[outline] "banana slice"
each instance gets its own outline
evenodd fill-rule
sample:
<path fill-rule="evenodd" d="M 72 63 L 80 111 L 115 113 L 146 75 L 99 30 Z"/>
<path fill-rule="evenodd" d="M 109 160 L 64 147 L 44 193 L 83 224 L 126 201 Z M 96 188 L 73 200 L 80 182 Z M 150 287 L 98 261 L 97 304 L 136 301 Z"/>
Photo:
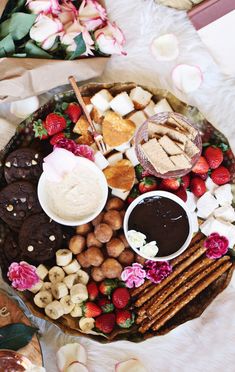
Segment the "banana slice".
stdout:
<path fill-rule="evenodd" d="M 86 351 L 84 347 L 78 343 L 70 343 L 61 347 L 56 354 L 56 359 L 58 367 L 60 371 L 65 371 L 71 364 L 75 362 L 79 362 L 85 364 L 87 363 L 87 355 Z"/>
<path fill-rule="evenodd" d="M 60 302 L 63 307 L 64 314 L 68 314 L 71 313 L 71 312 L 75 306 L 75 305 L 71 300 L 70 294 L 66 296 L 61 298 L 60 301 Z"/>
<path fill-rule="evenodd" d="M 53 283 L 57 283 L 62 282 L 65 276 L 65 273 L 61 267 L 55 266 L 53 267 L 49 270 L 49 280 Z"/>
<path fill-rule="evenodd" d="M 80 283 L 78 284 L 76 284 L 71 288 L 70 293 L 72 302 L 76 304 L 77 303 L 81 303 L 86 300 L 88 299 L 88 295 L 87 288 L 86 286 Z"/>
<path fill-rule="evenodd" d="M 81 267 L 76 259 L 73 259 L 71 263 L 63 267 L 63 268 L 67 275 L 68 274 L 72 274 L 77 272 L 80 268 Z"/>
<path fill-rule="evenodd" d="M 41 280 L 39 280 L 39 282 L 31 288 L 30 287 L 29 291 L 35 294 L 40 291 L 41 287 L 42 289 L 43 281 Z"/>
<path fill-rule="evenodd" d="M 56 262 L 58 266 L 65 266 L 71 263 L 72 259 L 72 252 L 70 250 L 66 249 L 61 249 L 56 252 Z"/>
<path fill-rule="evenodd" d="M 85 285 L 88 283 L 89 279 L 89 275 L 83 270 L 78 270 L 77 272 L 77 276 L 76 283 L 81 283 Z"/>
<path fill-rule="evenodd" d="M 71 316 L 75 318 L 76 317 L 82 317 L 82 308 L 80 304 L 75 304 L 75 305 L 71 312 L 70 313 Z"/>
<path fill-rule="evenodd" d="M 64 371 L 65 372 L 89 372 L 88 368 L 82 363 L 78 362 L 74 362 L 68 366 Z"/>
<path fill-rule="evenodd" d="M 64 315 L 63 311 L 63 307 L 60 303 L 59 301 L 53 301 L 45 307 L 45 311 L 46 315 L 52 319 L 56 320 L 57 319 Z"/>
<path fill-rule="evenodd" d="M 88 318 L 82 317 L 79 321 L 79 326 L 82 332 L 86 333 L 90 331 L 94 328 L 95 323 L 95 319 L 93 318 Z"/>
<path fill-rule="evenodd" d="M 45 290 L 43 291 L 39 291 L 34 297 L 34 303 L 40 308 L 45 308 L 47 305 L 53 301 L 53 298 L 51 292 Z"/>
<path fill-rule="evenodd" d="M 67 276 L 65 276 L 65 279 L 64 277 L 63 281 L 66 285 L 69 288 L 67 289 L 71 289 L 72 288 L 75 283 L 76 285 L 77 274 L 71 274 Z"/>
<path fill-rule="evenodd" d="M 36 272 L 37 274 L 41 280 L 44 280 L 47 275 L 48 275 L 48 271 L 46 267 L 42 264 L 41 264 L 37 267 Z"/>
<path fill-rule="evenodd" d="M 43 282 L 43 284 L 41 288 L 41 291 L 50 291 L 52 286 L 52 283 L 50 282 Z"/>
<path fill-rule="evenodd" d="M 66 285 L 62 282 L 58 283 L 54 283 L 51 288 L 52 294 L 55 297 L 53 298 L 60 299 L 68 295 L 68 289 Z"/>

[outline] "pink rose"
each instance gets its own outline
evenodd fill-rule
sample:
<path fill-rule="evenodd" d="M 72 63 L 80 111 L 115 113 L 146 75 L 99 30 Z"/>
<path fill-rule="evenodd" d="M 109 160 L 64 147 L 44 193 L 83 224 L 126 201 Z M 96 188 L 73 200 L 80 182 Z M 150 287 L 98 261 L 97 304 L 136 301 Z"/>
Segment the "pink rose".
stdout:
<path fill-rule="evenodd" d="M 88 31 L 93 31 L 97 29 L 98 27 L 103 26 L 105 22 L 107 19 L 107 14 L 105 9 L 95 0 L 83 0 L 83 1 L 79 9 L 79 19 L 81 24 L 86 27 Z"/>
<path fill-rule="evenodd" d="M 82 26 L 77 19 L 72 23 L 67 26 L 64 33 L 61 38 L 61 42 L 66 48 L 67 53 L 71 53 L 75 51 L 77 47 L 75 40 L 74 40 L 77 35 L 82 34 L 83 39 L 86 46 L 86 50 L 82 55 L 88 56 L 89 55 L 93 55 L 92 49 L 93 51 L 94 47 L 94 42 L 90 34 L 85 27 Z"/>
<path fill-rule="evenodd" d="M 146 277 L 154 283 L 156 284 L 159 283 L 165 278 L 172 272 L 172 266 L 166 261 L 155 261 L 147 260 L 145 263 L 146 273 Z"/>
<path fill-rule="evenodd" d="M 26 5 L 30 11 L 34 14 L 38 14 L 42 13 L 47 14 L 58 14 L 58 13 L 60 10 L 60 6 L 58 0 L 27 0 Z"/>
<path fill-rule="evenodd" d="M 95 31 L 94 35 L 96 40 L 96 42 L 100 51 L 105 54 L 119 54 L 126 55 L 126 53 L 123 49 L 123 47 L 126 41 L 123 33 L 121 30 L 114 22 L 112 23 L 108 21 L 105 27 L 96 31 Z"/>
<path fill-rule="evenodd" d="M 229 245 L 229 243 L 228 239 L 224 236 L 222 236 L 217 233 L 212 233 L 205 241 L 203 246 L 207 248 L 206 255 L 207 257 L 212 259 L 216 259 L 221 257 L 227 253 Z"/>
<path fill-rule="evenodd" d="M 78 13 L 78 11 L 71 1 L 69 0 L 63 0 L 62 4 L 61 5 L 61 10 L 59 14 L 58 13 L 58 17 L 63 25 L 65 26 L 74 22 L 77 17 Z"/>
<path fill-rule="evenodd" d="M 33 266 L 23 261 L 19 263 L 12 263 L 9 267 L 7 275 L 12 284 L 13 287 L 20 291 L 24 291 L 25 290 L 30 289 L 34 286 L 39 282 L 39 278 L 36 272 L 36 267 Z"/>
<path fill-rule="evenodd" d="M 50 15 L 48 15 L 40 14 L 37 18 L 35 23 L 32 27 L 30 31 L 30 38 L 40 44 L 40 45 L 44 50 L 48 50 L 52 48 L 54 44 L 57 37 L 61 35 L 61 33 L 63 30 L 63 26 L 59 19 Z"/>
<path fill-rule="evenodd" d="M 138 287 L 142 285 L 144 283 L 144 279 L 146 275 L 146 273 L 142 265 L 137 263 L 133 263 L 132 266 L 126 266 L 121 275 L 121 278 L 125 283 L 128 288 Z"/>

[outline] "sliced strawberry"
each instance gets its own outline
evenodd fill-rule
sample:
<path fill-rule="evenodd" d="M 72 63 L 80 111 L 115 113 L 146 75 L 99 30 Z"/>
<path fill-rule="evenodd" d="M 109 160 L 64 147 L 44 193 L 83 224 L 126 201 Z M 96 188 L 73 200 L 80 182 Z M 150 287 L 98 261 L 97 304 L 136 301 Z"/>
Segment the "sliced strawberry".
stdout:
<path fill-rule="evenodd" d="M 225 167 L 223 166 L 219 166 L 219 167 L 213 170 L 211 174 L 211 178 L 215 184 L 220 185 L 222 185 L 228 183 L 230 181 L 231 177 L 229 170 Z"/>
<path fill-rule="evenodd" d="M 56 144 L 62 139 L 66 138 L 66 136 L 64 132 L 62 132 L 55 134 L 50 140 L 50 144 L 54 146 Z"/>
<path fill-rule="evenodd" d="M 199 159 L 195 165 L 192 169 L 193 172 L 197 174 L 203 174 L 208 172 L 209 168 L 209 166 L 206 159 L 202 156 L 200 156 Z"/>
<path fill-rule="evenodd" d="M 102 298 L 98 300 L 98 305 L 101 309 L 103 313 L 109 313 L 113 311 L 114 310 L 114 306 L 108 298 Z"/>
<path fill-rule="evenodd" d="M 119 327 L 124 328 L 130 328 L 132 325 L 134 321 L 134 317 L 132 313 L 130 311 L 126 310 L 118 310 L 116 313 L 116 323 Z"/>
<path fill-rule="evenodd" d="M 97 284 L 94 282 L 89 282 L 87 285 L 87 289 L 89 297 L 90 300 L 93 301 L 98 297 L 99 292 Z"/>
<path fill-rule="evenodd" d="M 158 188 L 158 186 L 156 178 L 152 176 L 147 176 L 149 177 L 145 177 L 140 181 L 139 186 L 139 190 L 141 194 L 147 192 L 155 190 L 159 189 Z"/>
<path fill-rule="evenodd" d="M 51 113 L 47 115 L 44 125 L 49 135 L 50 136 L 51 136 L 58 133 L 62 131 L 66 128 L 67 123 L 65 118 L 61 115 L 56 113 Z"/>
<path fill-rule="evenodd" d="M 48 133 L 45 127 L 44 128 L 44 124 L 42 120 L 40 119 L 36 121 L 34 121 L 33 125 L 33 129 L 35 136 L 36 137 L 41 138 L 39 139 L 43 140 L 48 138 Z"/>
<path fill-rule="evenodd" d="M 221 149 L 217 147 L 210 146 L 208 147 L 207 147 L 204 153 L 204 155 L 211 169 L 215 169 L 219 167 L 223 161 L 223 153 Z"/>
<path fill-rule="evenodd" d="M 115 326 L 115 314 L 111 313 L 106 313 L 108 314 L 103 314 L 97 317 L 95 322 L 95 326 L 97 330 L 103 333 L 107 334 L 111 333 Z"/>
<path fill-rule="evenodd" d="M 76 103 L 69 103 L 67 109 L 66 108 L 65 113 L 69 116 L 70 120 L 74 123 L 76 123 L 82 114 L 82 110 L 80 106 Z"/>
<path fill-rule="evenodd" d="M 185 174 L 187 175 L 182 176 L 181 181 L 181 186 L 183 186 L 186 190 L 189 186 L 190 182 L 190 178 L 189 174 Z"/>
<path fill-rule="evenodd" d="M 185 203 L 187 200 L 187 194 L 186 189 L 182 186 L 180 186 L 175 192 L 174 190 L 174 194 L 184 201 Z"/>
<path fill-rule="evenodd" d="M 130 295 L 128 289 L 126 288 L 116 288 L 113 293 L 112 296 L 112 302 L 116 309 L 122 309 L 126 307 L 130 299 Z"/>
<path fill-rule="evenodd" d="M 206 187 L 205 182 L 202 178 L 198 177 L 195 177 L 191 180 L 190 185 L 190 189 L 193 194 L 197 197 L 199 197 L 203 195 L 206 191 Z"/>
<path fill-rule="evenodd" d="M 94 318 L 100 315 L 102 312 L 101 308 L 93 302 L 87 302 L 82 306 L 83 316 L 90 318 Z"/>
<path fill-rule="evenodd" d="M 176 178 L 171 178 L 167 179 L 162 179 L 160 186 L 161 189 L 169 191 L 173 191 L 177 190 L 180 186 L 180 179 Z"/>

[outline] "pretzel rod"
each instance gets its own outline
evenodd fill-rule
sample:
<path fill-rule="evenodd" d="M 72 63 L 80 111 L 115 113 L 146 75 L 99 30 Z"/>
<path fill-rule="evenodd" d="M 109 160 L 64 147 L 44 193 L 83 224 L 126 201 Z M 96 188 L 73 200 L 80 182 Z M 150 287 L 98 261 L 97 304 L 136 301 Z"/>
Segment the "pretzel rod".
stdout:
<path fill-rule="evenodd" d="M 191 266 L 178 277 L 177 277 L 171 282 L 170 282 L 168 286 L 161 291 L 152 305 L 146 309 L 147 315 L 150 316 L 154 315 L 160 304 L 169 296 L 182 284 L 189 278 L 193 276 L 195 273 L 199 273 L 201 270 L 205 268 L 212 263 L 212 260 L 206 257 L 204 257 L 201 259 L 193 265 Z"/>
<path fill-rule="evenodd" d="M 152 328 L 155 332 L 156 331 L 160 328 L 170 319 L 176 314 L 199 294 L 224 273 L 232 266 L 232 262 L 227 262 L 222 265 L 207 278 L 202 282 L 198 283 L 195 287 L 191 292 L 191 293 L 185 295 L 183 299 L 178 301 L 168 312 L 155 322 Z"/>
<path fill-rule="evenodd" d="M 152 311 L 150 315 L 151 315 L 151 318 L 159 318 L 163 315 L 162 312 L 165 309 L 172 303 L 185 293 L 187 291 L 213 271 L 218 268 L 221 264 L 230 259 L 230 257 L 229 256 L 225 256 L 220 260 L 213 262 L 210 266 L 206 268 L 202 268 L 203 270 L 204 271 L 200 270 L 200 273 L 187 282 L 177 290 L 170 296 L 167 298 L 165 302 L 161 304 L 158 308 L 155 308 L 155 312 Z"/>
<path fill-rule="evenodd" d="M 148 286 L 152 284 L 153 283 L 149 280 L 146 280 L 140 287 L 134 288 L 131 292 L 131 296 L 133 297 L 137 295 L 147 288 Z"/>
<path fill-rule="evenodd" d="M 200 247 L 200 241 L 195 247 L 199 248 L 196 252 L 187 259 L 185 260 L 179 265 L 176 268 L 171 274 L 160 283 L 138 298 L 135 304 L 136 307 L 140 307 L 164 287 L 174 278 L 187 268 L 187 267 L 204 253 L 206 249 L 205 247 Z"/>

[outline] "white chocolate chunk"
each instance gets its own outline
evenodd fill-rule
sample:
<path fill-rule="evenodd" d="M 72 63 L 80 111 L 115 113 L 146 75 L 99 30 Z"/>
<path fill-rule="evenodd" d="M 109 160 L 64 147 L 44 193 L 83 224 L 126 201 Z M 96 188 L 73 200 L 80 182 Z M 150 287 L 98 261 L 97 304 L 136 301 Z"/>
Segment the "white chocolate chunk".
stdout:
<path fill-rule="evenodd" d="M 231 205 L 233 199 L 233 195 L 231 190 L 231 186 L 230 184 L 226 184 L 217 188 L 214 193 L 217 200 L 219 204 L 219 205 L 223 206 L 227 205 Z"/>

